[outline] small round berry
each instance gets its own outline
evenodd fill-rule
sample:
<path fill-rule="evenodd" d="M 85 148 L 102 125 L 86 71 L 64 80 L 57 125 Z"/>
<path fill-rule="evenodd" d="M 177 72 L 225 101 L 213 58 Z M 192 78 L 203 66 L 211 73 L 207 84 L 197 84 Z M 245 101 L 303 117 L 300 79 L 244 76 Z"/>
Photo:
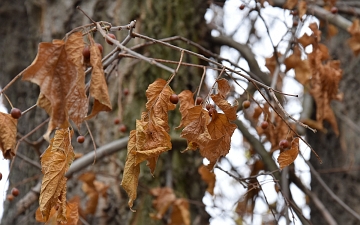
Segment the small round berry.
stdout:
<path fill-rule="evenodd" d="M 83 143 L 85 141 L 85 137 L 81 135 L 77 137 L 77 142 L 79 143 Z"/>
<path fill-rule="evenodd" d="M 299 26 L 298 25 L 298 20 L 294 20 L 293 23 L 293 27 Z"/>
<path fill-rule="evenodd" d="M 337 14 L 338 12 L 338 8 L 336 7 L 332 7 L 330 11 L 331 11 L 332 14 Z"/>
<path fill-rule="evenodd" d="M 292 12 L 291 10 L 291 15 L 296 16 L 298 15 L 298 11 L 297 10 L 293 10 Z"/>
<path fill-rule="evenodd" d="M 89 61 L 90 59 L 90 50 L 88 46 L 85 46 L 82 53 L 85 61 Z"/>
<path fill-rule="evenodd" d="M 284 139 L 279 142 L 279 146 L 280 150 L 284 150 L 290 147 L 290 144 L 288 140 Z"/>
<path fill-rule="evenodd" d="M 11 191 L 11 194 L 15 197 L 19 195 L 20 193 L 18 189 L 14 187 Z"/>
<path fill-rule="evenodd" d="M 13 118 L 15 119 L 19 119 L 21 117 L 22 113 L 20 109 L 16 108 L 12 108 L 10 113 Z"/>
<path fill-rule="evenodd" d="M 206 108 L 208 111 L 213 108 L 215 107 L 211 104 L 207 104 L 206 107 Z"/>
<path fill-rule="evenodd" d="M 203 100 L 203 98 L 201 97 L 197 97 L 196 100 L 196 105 L 198 105 L 202 104 Z"/>
<path fill-rule="evenodd" d="M 123 93 L 126 97 L 129 93 L 129 90 L 130 89 L 126 88 L 123 90 Z"/>
<path fill-rule="evenodd" d="M 9 194 L 8 196 L 7 194 L 7 199 L 8 201 L 12 201 L 14 198 L 15 197 L 11 194 Z"/>
<path fill-rule="evenodd" d="M 215 108 L 210 108 L 209 112 L 208 112 L 211 117 L 216 113 L 216 112 Z"/>
<path fill-rule="evenodd" d="M 127 129 L 125 125 L 123 124 L 122 123 L 119 127 L 119 131 L 124 132 L 122 133 L 126 132 Z"/>
<path fill-rule="evenodd" d="M 109 32 L 108 36 L 113 39 L 116 39 L 116 36 L 114 34 L 110 33 Z M 113 45 L 113 44 L 110 40 L 106 39 L 106 42 L 111 45 Z"/>
<path fill-rule="evenodd" d="M 96 44 L 99 49 L 101 54 L 102 54 L 103 50 L 103 46 L 99 43 L 96 43 Z"/>
<path fill-rule="evenodd" d="M 178 95 L 174 94 L 173 93 L 170 97 L 170 102 L 174 104 L 177 104 L 179 100 L 179 99 Z"/>
<path fill-rule="evenodd" d="M 0 180 L 2 180 L 2 173 L 0 173 Z"/>
<path fill-rule="evenodd" d="M 243 5 L 242 3 L 239 8 L 241 10 L 243 10 L 245 7 L 244 3 Z"/>
<path fill-rule="evenodd" d="M 245 100 L 242 104 L 243 108 L 245 109 L 249 108 L 251 104 L 249 100 Z"/>
<path fill-rule="evenodd" d="M 263 121 L 261 124 L 261 128 L 265 130 L 266 129 L 268 128 L 269 123 L 267 121 Z"/>
<path fill-rule="evenodd" d="M 115 125 L 120 124 L 120 119 L 119 118 L 115 118 L 114 120 L 114 124 L 117 124 Z"/>

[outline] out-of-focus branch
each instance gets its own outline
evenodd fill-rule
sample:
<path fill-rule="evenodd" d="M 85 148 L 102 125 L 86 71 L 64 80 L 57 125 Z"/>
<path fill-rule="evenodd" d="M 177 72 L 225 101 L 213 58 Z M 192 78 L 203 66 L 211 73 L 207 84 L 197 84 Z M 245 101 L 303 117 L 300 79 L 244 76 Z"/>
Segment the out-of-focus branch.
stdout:
<path fill-rule="evenodd" d="M 315 4 L 308 4 L 307 11 L 308 15 L 313 15 L 319 19 L 327 21 L 340 28 L 346 31 L 349 26 L 353 23 L 342 16 L 337 14 L 335 15 L 321 7 Z M 274 6 L 282 8 L 286 1 L 284 0 L 273 0 Z"/>
<path fill-rule="evenodd" d="M 124 137 L 124 138 L 114 141 L 97 149 L 96 154 L 96 158 L 99 160 L 103 158 L 116 152 L 126 148 L 128 140 L 128 137 Z M 16 205 L 17 209 L 17 215 L 21 214 L 31 205 L 36 201 L 37 201 L 40 193 L 41 187 L 41 182 L 38 182 L 31 190 L 31 191 L 26 194 Z M 93 151 L 74 161 L 65 175 L 66 177 L 70 178 L 74 173 L 78 172 L 92 164 L 95 156 L 95 152 Z"/>
<path fill-rule="evenodd" d="M 266 150 L 261 142 L 251 134 L 245 126 L 240 120 L 236 120 L 235 123 L 240 131 L 253 147 L 256 152 L 261 156 L 267 170 L 270 171 L 274 171 L 279 169 L 270 155 Z M 280 180 L 280 175 L 279 173 L 275 173 L 273 174 L 277 180 Z"/>
<path fill-rule="evenodd" d="M 264 72 L 261 70 L 256 59 L 254 54 L 250 48 L 249 46 L 240 43 L 234 40 L 230 37 L 224 36 L 225 35 L 221 35 L 217 37 L 212 37 L 212 41 L 217 44 L 221 45 L 225 45 L 235 49 L 240 52 L 240 53 L 248 63 L 252 75 L 254 79 L 256 79 L 262 82 L 267 85 L 270 85 L 271 81 L 269 75 Z"/>

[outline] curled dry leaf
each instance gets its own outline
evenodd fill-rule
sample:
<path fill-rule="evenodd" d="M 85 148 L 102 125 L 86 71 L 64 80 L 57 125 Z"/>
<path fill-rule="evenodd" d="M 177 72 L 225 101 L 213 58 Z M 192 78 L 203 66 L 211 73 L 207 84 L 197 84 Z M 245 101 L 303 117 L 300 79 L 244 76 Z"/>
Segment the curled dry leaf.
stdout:
<path fill-rule="evenodd" d="M 279 163 L 280 169 L 282 169 L 287 166 L 294 162 L 298 155 L 299 151 L 299 138 L 295 138 L 292 142 L 291 144 L 291 148 L 290 149 L 280 153 L 280 154 L 277 159 L 278 163 Z"/>
<path fill-rule="evenodd" d="M 206 191 L 207 191 L 212 195 L 214 195 L 214 189 L 216 180 L 216 176 L 215 173 L 210 171 L 206 166 L 202 165 L 201 165 L 198 170 L 198 171 L 201 176 L 201 178 L 208 186 Z"/>
<path fill-rule="evenodd" d="M 121 184 L 124 189 L 127 193 L 129 197 L 129 201 L 128 204 L 131 210 L 134 211 L 132 208 L 134 200 L 136 199 L 137 195 L 137 191 L 138 181 L 140 170 L 140 164 L 136 164 L 136 150 L 137 146 L 136 139 L 136 130 L 131 130 L 127 148 L 128 152 L 127 153 L 127 157 L 123 174 L 123 178 Z"/>
<path fill-rule="evenodd" d="M 347 41 L 349 45 L 353 52 L 356 56 L 359 55 L 360 51 L 360 21 L 359 19 L 355 19 L 352 24 L 348 29 L 348 31 L 351 35 L 351 39 L 350 37 Z"/>
<path fill-rule="evenodd" d="M 219 79 L 221 80 L 217 80 L 218 86 L 218 94 L 212 95 L 211 96 L 211 97 L 214 102 L 224 113 L 228 119 L 229 120 L 236 120 L 237 118 L 237 114 L 236 116 L 238 105 L 237 100 L 233 106 L 226 100 L 226 98 L 230 90 L 230 85 L 229 85 L 227 80 L 225 79 Z"/>
<path fill-rule="evenodd" d="M 181 118 L 180 125 L 175 129 L 178 129 L 186 126 L 191 122 L 188 118 L 188 109 L 189 109 L 195 106 L 195 103 L 193 97 L 193 93 L 189 90 L 183 90 L 178 96 L 180 101 L 180 105 L 179 110 L 181 114 Z"/>
<path fill-rule="evenodd" d="M 76 225 L 78 224 L 79 216 L 79 202 L 75 202 L 71 201 L 66 203 L 66 216 L 67 220 L 66 222 L 58 223 L 57 221 L 58 213 L 59 213 L 55 208 L 57 207 L 52 207 L 49 216 L 49 217 L 46 221 L 45 219 L 42 215 L 39 207 L 36 211 L 35 217 L 36 221 L 48 224 L 53 224 L 55 225 L 59 224 L 64 225 Z"/>
<path fill-rule="evenodd" d="M 97 115 L 101 111 L 111 111 L 112 108 L 109 96 L 103 68 L 102 63 L 102 59 L 100 51 L 93 38 L 89 34 L 90 46 L 90 63 L 92 67 L 91 81 L 90 86 L 90 94 L 94 99 L 94 103 L 91 114 L 86 117 L 87 120 Z"/>
<path fill-rule="evenodd" d="M 154 199 L 153 202 L 153 207 L 157 210 L 156 214 L 152 214 L 150 215 L 153 219 L 157 219 L 158 220 L 162 219 L 164 215 L 172 204 L 173 204 L 176 199 L 176 197 L 172 189 L 168 187 L 160 188 L 159 187 L 150 190 L 150 194 L 156 197 L 155 201 Z"/>
<path fill-rule="evenodd" d="M 87 196 L 87 200 L 86 204 L 85 213 L 86 215 L 91 214 L 95 214 L 96 210 L 98 204 L 99 194 L 96 189 L 94 183 L 96 176 L 94 173 L 90 172 L 86 172 L 79 176 L 79 180 L 84 182 L 82 186 L 82 189 Z"/>
<path fill-rule="evenodd" d="M 41 93 L 38 100 L 38 105 L 45 108 L 50 116 L 49 128 L 44 138 L 49 139 L 49 135 L 52 130 L 56 128 L 65 128 L 69 126 L 69 114 L 76 124 L 81 123 L 85 115 L 86 107 L 86 99 L 84 85 L 84 73 L 81 65 L 83 44 L 82 35 L 80 31 L 69 36 L 66 41 L 60 40 L 55 40 L 51 43 L 39 43 L 38 53 L 32 64 L 24 70 L 22 79 L 30 81 L 40 86 Z"/>
<path fill-rule="evenodd" d="M 300 83 L 304 85 L 308 82 L 311 77 L 311 70 L 309 62 L 307 59 L 303 60 L 301 58 L 301 52 L 299 46 L 295 46 L 292 55 L 285 59 L 284 63 L 286 66 L 286 71 L 293 69 L 295 70 L 295 76 L 296 80 Z"/>
<path fill-rule="evenodd" d="M 5 159 L 11 159 L 15 154 L 15 150 L 17 131 L 17 119 L 15 119 L 9 114 L 4 113 L 0 112 L 0 148 Z"/>
<path fill-rule="evenodd" d="M 288 9 L 294 9 L 298 2 L 298 0 L 287 0 L 283 6 L 283 8 Z"/>
<path fill-rule="evenodd" d="M 307 9 L 307 5 L 306 1 L 302 0 L 301 0 L 298 2 L 298 5 L 299 17 L 302 18 L 304 14 L 305 16 Z"/>
<path fill-rule="evenodd" d="M 169 225 L 190 225 L 190 218 L 189 203 L 187 199 L 181 198 L 180 199 L 176 199 L 174 203 L 173 202 L 173 207 L 171 217 L 171 221 L 170 221 Z"/>
<path fill-rule="evenodd" d="M 64 222 L 66 221 L 66 177 L 64 176 L 72 162 L 74 158 L 73 148 L 71 145 L 71 138 L 73 131 L 68 128 L 64 129 L 56 130 L 55 135 L 53 139 L 51 139 L 49 147 L 45 151 L 41 157 L 42 171 L 44 175 L 42 182 L 39 200 L 40 210 L 46 221 L 49 217 L 51 208 L 59 204 L 59 207 L 57 217 L 57 221 Z"/>

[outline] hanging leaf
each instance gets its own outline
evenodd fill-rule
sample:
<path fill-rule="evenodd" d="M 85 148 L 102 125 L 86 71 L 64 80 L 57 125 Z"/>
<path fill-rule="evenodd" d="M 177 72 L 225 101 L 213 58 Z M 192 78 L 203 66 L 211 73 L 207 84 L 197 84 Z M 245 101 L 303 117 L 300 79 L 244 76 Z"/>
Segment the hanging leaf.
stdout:
<path fill-rule="evenodd" d="M 67 221 L 65 222 L 60 222 L 62 223 L 57 222 L 58 211 L 53 206 L 51 209 L 48 220 L 44 220 L 46 219 L 41 215 L 40 206 L 36 211 L 35 217 L 36 221 L 40 222 L 45 223 L 48 225 L 76 225 L 78 224 L 79 216 L 78 208 L 80 203 L 71 201 L 66 203 L 66 215 Z"/>
<path fill-rule="evenodd" d="M 42 106 L 47 105 L 46 109 L 50 116 L 50 120 L 48 129 L 45 135 L 45 139 L 49 139 L 49 135 L 52 130 L 56 128 L 67 128 L 69 125 L 68 116 L 69 118 L 68 105 L 68 101 L 81 96 L 73 96 L 73 90 L 79 88 L 77 87 L 81 76 L 84 76 L 73 61 L 81 60 L 82 56 L 80 50 L 83 46 L 83 41 L 80 37 L 81 33 L 75 33 L 70 36 L 66 42 L 62 40 L 55 40 L 51 43 L 44 42 L 39 44 L 38 53 L 32 64 L 24 70 L 22 79 L 30 81 L 40 86 L 40 92 L 44 95 L 38 103 Z M 78 118 L 74 122 L 79 123 Z M 73 51 L 74 47 L 78 51 Z M 73 110 L 70 115 L 74 115 Z M 50 101 L 51 108 L 48 106 Z"/>
<path fill-rule="evenodd" d="M 5 159 L 11 159 L 16 153 L 14 152 L 15 150 L 17 131 L 17 119 L 15 119 L 9 114 L 4 113 L 0 112 L 0 148 Z"/>
<path fill-rule="evenodd" d="M 123 178 L 121 184 L 121 185 L 127 193 L 129 197 L 129 201 L 128 204 L 131 210 L 134 211 L 132 208 L 134 200 L 136 199 L 137 193 L 138 180 L 140 172 L 140 165 L 136 163 L 136 130 L 131 130 L 127 148 L 128 150 L 127 157 L 123 174 Z"/>
<path fill-rule="evenodd" d="M 163 218 L 164 214 L 165 214 L 176 199 L 176 197 L 171 188 L 167 187 L 160 188 L 158 187 L 159 188 L 154 188 L 150 190 L 150 194 L 156 197 L 156 198 L 153 202 L 153 207 L 158 211 L 154 214 L 150 214 L 151 218 L 159 220 Z"/>
<path fill-rule="evenodd" d="M 101 59 L 102 60 L 100 51 L 92 37 L 89 34 L 90 46 L 90 63 L 92 67 L 91 81 L 90 86 L 90 95 L 94 98 L 94 102 L 93 106 L 92 111 L 85 119 L 89 119 L 97 115 L 101 111 L 111 111 L 112 107 L 108 93 L 108 88 L 106 82 L 103 68 Z"/>
<path fill-rule="evenodd" d="M 352 24 L 348 29 L 348 31 L 351 35 L 351 39 L 350 37 L 347 41 L 351 49 L 355 55 L 356 56 L 358 56 L 360 52 L 360 21 L 359 19 L 355 19 Z"/>
<path fill-rule="evenodd" d="M 189 90 L 183 90 L 178 96 L 180 101 L 180 105 L 179 110 L 181 114 L 181 118 L 180 125 L 177 127 L 175 128 L 178 129 L 186 126 L 192 121 L 188 119 L 188 109 L 189 109 L 195 106 L 194 98 L 193 97 L 193 93 Z"/>
<path fill-rule="evenodd" d="M 90 214 L 94 215 L 96 211 L 98 203 L 99 195 L 99 194 L 95 187 L 94 183 L 96 176 L 94 173 L 90 172 L 87 172 L 80 175 L 78 179 L 83 182 L 82 189 L 87 196 L 87 200 L 86 204 L 85 213 L 86 215 Z"/>
<path fill-rule="evenodd" d="M 71 34 L 67 40 L 65 44 L 65 48 L 67 55 L 68 60 L 74 64 L 77 71 L 76 84 L 69 92 L 69 98 L 67 99 L 67 103 L 68 113 L 71 120 L 79 127 L 85 118 L 87 114 L 88 110 L 88 104 L 87 97 L 85 91 L 85 73 L 83 63 L 83 54 L 82 54 L 84 47 L 83 37 L 81 32 L 76 32 Z"/>
<path fill-rule="evenodd" d="M 190 225 L 190 218 L 189 203 L 187 199 L 181 198 L 180 199 L 176 199 L 174 203 L 173 202 L 173 207 L 172 211 L 171 218 L 169 225 Z"/>
<path fill-rule="evenodd" d="M 206 191 L 210 193 L 212 195 L 214 195 L 214 189 L 216 180 L 216 176 L 215 173 L 210 171 L 206 166 L 202 165 L 201 165 L 198 170 L 198 171 L 201 176 L 201 178 L 208 186 Z"/>
<path fill-rule="evenodd" d="M 299 138 L 295 138 L 292 142 L 291 144 L 291 148 L 288 150 L 281 152 L 277 159 L 278 163 L 279 163 L 280 169 L 282 169 L 287 166 L 294 162 L 298 155 L 299 151 Z"/>
<path fill-rule="evenodd" d="M 71 145 L 71 138 L 73 131 L 67 128 L 68 129 L 64 129 L 56 130 L 55 135 L 53 139 L 51 139 L 49 147 L 45 151 L 41 157 L 42 171 L 44 175 L 42 182 L 39 200 L 40 210 L 45 220 L 48 220 L 50 213 L 51 208 L 59 204 L 58 214 L 57 217 L 57 221 L 64 222 L 66 221 L 66 177 L 64 176 L 73 160 L 74 156 L 73 148 Z"/>
<path fill-rule="evenodd" d="M 219 157 L 224 156 L 229 152 L 230 148 L 231 137 L 234 131 L 237 127 L 235 124 L 231 123 L 226 115 L 220 113 L 216 113 L 216 111 L 214 111 L 211 122 L 207 125 L 208 131 L 211 135 L 211 139 L 214 140 L 220 141 L 218 147 L 214 150 L 210 151 L 206 148 L 202 149 L 200 149 L 200 153 L 201 151 L 204 156 L 206 151 L 207 158 L 210 162 L 212 162 L 216 161 Z"/>

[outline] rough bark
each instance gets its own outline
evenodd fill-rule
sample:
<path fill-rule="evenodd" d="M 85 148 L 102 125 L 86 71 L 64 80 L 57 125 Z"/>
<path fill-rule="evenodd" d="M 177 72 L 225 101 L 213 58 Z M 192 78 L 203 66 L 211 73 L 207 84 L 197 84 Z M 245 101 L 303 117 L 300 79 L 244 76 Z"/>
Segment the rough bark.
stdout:
<path fill-rule="evenodd" d="M 347 33 L 341 31 L 338 35 L 327 41 L 330 47 L 331 56 L 335 59 L 341 60 L 342 68 L 344 72 L 340 87 L 341 91 L 345 94 L 343 102 L 334 102 L 332 105 L 336 115 L 340 130 L 340 136 L 338 137 L 333 133 L 330 126 L 325 127 L 329 130 L 326 134 L 319 132 L 315 134 L 308 132 L 307 136 L 310 144 L 320 156 L 323 162 L 321 165 L 314 156 L 311 158 L 311 162 L 320 173 L 325 182 L 333 192 L 356 212 L 360 214 L 360 206 L 358 202 L 360 190 L 360 183 L 358 166 L 360 161 L 360 153 L 358 150 L 360 146 L 358 124 L 360 123 L 358 98 L 359 92 L 360 79 L 357 72 L 360 68 L 359 63 L 359 57 L 355 57 L 347 45 L 346 41 L 349 37 Z M 311 190 L 317 195 L 337 221 L 340 224 L 356 224 L 360 222 L 347 212 L 329 196 L 315 178 L 312 178 L 311 185 Z M 311 220 L 313 224 L 323 224 L 324 220 L 318 209 L 311 204 Z"/>
<path fill-rule="evenodd" d="M 206 45 L 205 37 L 207 33 L 204 18 L 207 5 L 205 1 L 121 1 L 99 1 L 95 0 L 87 1 L 37 1 L 3 0 L 0 7 L 0 21 L 4 21 L 0 30 L 0 86 L 4 87 L 13 77 L 30 64 L 35 57 L 38 43 L 42 41 L 50 41 L 55 38 L 63 38 L 65 33 L 78 26 L 89 23 L 88 19 L 74 8 L 79 5 L 92 19 L 107 21 L 115 25 L 125 25 L 135 18 L 137 21 L 136 32 L 155 38 L 163 38 L 176 35 L 183 36 L 201 44 Z M 200 178 L 196 168 L 203 162 L 196 152 L 182 154 L 178 151 L 184 149 L 183 144 L 174 143 L 174 149 L 160 158 L 154 179 L 150 175 L 148 170 L 144 167 L 141 174 L 138 199 L 135 204 L 136 214 L 130 212 L 127 206 L 127 197 L 120 186 L 122 170 L 118 166 L 124 164 L 126 153 L 122 152 L 97 163 L 86 170 L 98 172 L 97 178 L 110 186 L 108 192 L 109 196 L 95 216 L 84 218 L 91 224 L 158 224 L 162 222 L 149 220 L 152 199 L 148 194 L 149 187 L 164 186 L 166 182 L 165 178 L 166 170 L 171 170 L 173 178 L 172 184 L 176 193 L 199 204 L 191 204 L 191 212 L 193 224 L 207 224 L 209 218 L 205 211 L 201 201 L 206 187 L 199 182 Z M 119 110 L 123 109 L 124 115 L 123 122 L 129 130 L 133 128 L 145 104 L 145 91 L 149 83 L 160 77 L 167 79 L 170 74 L 144 62 L 134 63 L 134 60 L 122 60 L 118 69 L 118 76 L 111 76 L 109 83 L 109 88 L 113 109 L 112 113 L 102 113 L 89 123 L 97 145 L 101 146 L 111 141 L 124 136 L 113 123 L 114 118 L 120 114 Z M 37 182 L 38 177 L 30 181 L 21 183 L 27 178 L 41 175 L 41 171 L 16 157 L 10 176 L 10 188 L 14 185 L 19 187 L 21 195 L 11 202 L 5 202 L 5 212 L 1 224 L 37 224 L 34 219 L 34 214 L 38 204 L 34 204 L 22 215 L 16 215 L 16 204 Z M 17 81 L 14 85 L 5 92 L 16 107 L 24 110 L 35 104 L 39 91 L 37 86 L 28 82 Z M 202 71 L 189 68 L 182 68 L 177 76 L 171 84 L 175 91 L 182 89 L 189 88 L 194 92 L 198 84 Z M 47 116 L 42 109 L 38 108 L 28 113 L 19 120 L 19 133 L 25 134 L 42 122 Z M 141 53 L 156 57 L 173 60 L 179 60 L 181 54 L 157 45 L 149 48 L 144 48 Z M 20 152 L 35 161 L 39 161 L 39 155 L 48 145 L 44 142 L 35 149 L 24 144 L 19 148 Z M 80 171 L 68 183 L 68 198 L 79 194 L 83 201 L 87 198 L 81 191 L 81 182 L 75 181 Z M 75 151 L 85 153 L 92 150 L 92 141 L 88 138 L 82 146 L 74 142 Z M 130 88 L 130 95 L 122 99 L 122 107 L 119 107 L 117 96 L 126 88 Z M 177 125 L 179 118 L 178 114 L 171 114 L 170 121 L 170 126 Z M 44 128 L 28 138 L 33 141 L 37 140 L 44 132 Z M 98 34 L 96 40 L 103 44 L 105 52 L 109 52 L 110 48 Z M 115 33 L 120 39 L 126 35 L 123 31 Z M 136 38 L 129 45 L 143 42 Z M 185 56 L 194 63 L 200 63 L 198 60 Z M 87 129 L 83 126 L 81 130 L 84 134 Z M 104 214 L 103 208 L 107 210 Z"/>

